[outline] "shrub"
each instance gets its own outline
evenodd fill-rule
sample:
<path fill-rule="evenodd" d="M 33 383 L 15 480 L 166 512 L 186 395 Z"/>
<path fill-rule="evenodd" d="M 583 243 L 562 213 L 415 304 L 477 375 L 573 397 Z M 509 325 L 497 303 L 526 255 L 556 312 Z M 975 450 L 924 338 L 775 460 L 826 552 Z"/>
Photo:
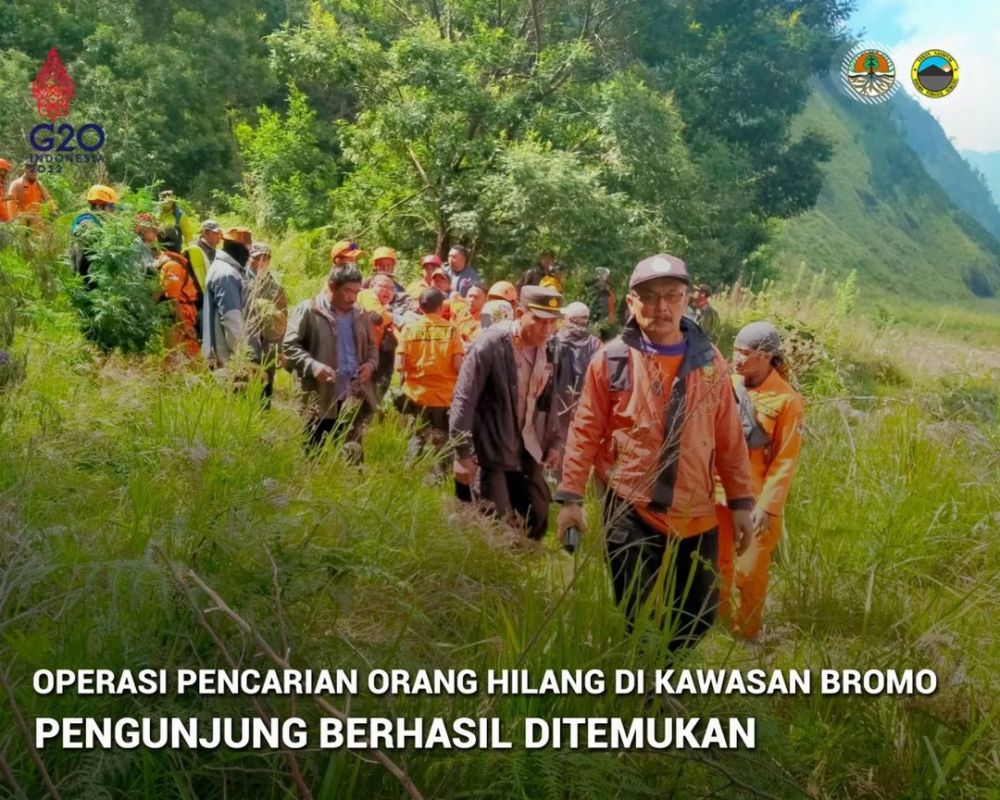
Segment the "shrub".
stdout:
<path fill-rule="evenodd" d="M 167 314 L 165 307 L 159 308 L 154 298 L 160 291 L 155 275 L 144 267 L 143 247 L 133 230 L 130 218 L 105 216 L 101 225 L 88 225 L 79 235 L 79 244 L 91 260 L 87 279 L 70 278 L 70 297 L 81 318 L 81 328 L 85 336 L 105 352 L 142 353 L 154 348 Z"/>

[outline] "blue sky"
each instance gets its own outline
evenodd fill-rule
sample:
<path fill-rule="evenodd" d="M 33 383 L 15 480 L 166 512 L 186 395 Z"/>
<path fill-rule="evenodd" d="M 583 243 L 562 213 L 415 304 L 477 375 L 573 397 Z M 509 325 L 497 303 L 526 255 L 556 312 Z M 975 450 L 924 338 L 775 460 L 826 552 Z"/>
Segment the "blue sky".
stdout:
<path fill-rule="evenodd" d="M 883 44 L 889 48 L 903 87 L 937 118 L 958 149 L 1000 153 L 1000 0 L 945 0 L 934 3 L 927 0 L 857 0 L 858 8 L 848 25 L 854 30 L 867 29 L 866 38 Z M 941 49 L 950 53 L 959 64 L 959 84 L 949 96 L 937 99 L 923 97 L 913 89 L 909 74 L 915 58 L 929 49 Z"/>

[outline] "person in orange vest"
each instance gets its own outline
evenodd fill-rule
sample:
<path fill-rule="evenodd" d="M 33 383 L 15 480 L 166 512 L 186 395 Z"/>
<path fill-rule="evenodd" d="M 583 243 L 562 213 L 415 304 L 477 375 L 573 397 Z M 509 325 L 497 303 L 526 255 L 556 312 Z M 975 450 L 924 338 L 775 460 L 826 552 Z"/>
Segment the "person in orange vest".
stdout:
<path fill-rule="evenodd" d="M 513 284 L 508 281 L 502 280 L 492 284 L 487 293 L 487 300 L 504 300 L 511 304 L 512 307 L 518 305 L 518 290 Z"/>
<path fill-rule="evenodd" d="M 443 447 L 448 435 L 448 416 L 462 360 L 464 349 L 458 330 L 440 315 L 446 296 L 437 289 L 431 288 L 422 292 L 419 302 L 422 315 L 406 325 L 402 332 L 397 359 L 397 368 L 401 375 L 403 392 L 402 413 L 411 414 L 426 425 L 411 441 L 409 455 L 416 456 L 422 446 L 430 442 L 437 447 Z"/>
<path fill-rule="evenodd" d="M 12 168 L 11 163 L 5 159 L 0 158 L 0 222 L 8 222 L 11 218 L 11 213 L 7 188 L 7 178 Z"/>
<path fill-rule="evenodd" d="M 444 294 L 446 298 L 452 297 L 452 284 L 449 275 L 444 268 L 435 269 L 432 275 L 432 287 L 437 289 Z M 446 299 L 440 313 L 445 320 L 452 321 L 452 316 L 451 303 L 450 299 Z"/>
<path fill-rule="evenodd" d="M 395 280 L 395 270 L 397 263 L 397 257 L 396 252 L 393 248 L 386 246 L 379 246 L 373 251 L 372 258 L 373 271 L 374 275 L 383 274 L 389 276 L 392 280 L 394 288 L 394 293 L 402 294 L 406 293 L 404 287 Z M 371 279 L 368 279 L 368 285 L 371 286 Z"/>
<path fill-rule="evenodd" d="M 11 220 L 20 217 L 26 224 L 33 225 L 40 224 L 42 204 L 51 202 L 51 197 L 49 193 L 38 179 L 38 169 L 36 164 L 30 160 L 25 160 L 23 175 L 11 184 L 9 193 L 11 206 Z"/>
<path fill-rule="evenodd" d="M 782 534 L 784 507 L 798 463 L 804 410 L 803 398 L 788 384 L 780 334 L 770 322 L 755 322 L 744 327 L 737 335 L 734 346 L 732 381 L 739 404 L 744 433 L 749 449 L 755 504 L 752 520 L 753 533 L 748 547 L 739 557 L 734 557 L 731 515 L 726 507 L 717 506 L 720 523 L 720 573 L 723 579 L 722 609 L 736 634 L 751 640 L 759 639 L 768 584 L 771 555 Z M 735 587 L 739 600 L 733 604 L 732 591 Z"/>
<path fill-rule="evenodd" d="M 190 358 L 197 358 L 200 353 L 200 345 L 197 338 L 198 288 L 185 257 L 175 250 L 165 247 L 177 245 L 175 233 L 172 229 L 164 228 L 159 230 L 157 240 L 163 248 L 155 261 L 162 288 L 161 301 L 171 303 L 175 320 L 167 335 L 167 346 L 177 354 L 182 354 Z"/>
<path fill-rule="evenodd" d="M 406 288 L 406 292 L 413 300 L 418 301 L 423 291 L 434 286 L 433 278 L 434 272 L 442 267 L 442 259 L 437 255 L 433 253 L 424 256 L 421 261 L 422 272 L 422 276 L 410 282 Z"/>
<path fill-rule="evenodd" d="M 358 258 L 362 255 L 364 251 L 359 249 L 356 243 L 352 240 L 340 240 L 333 245 L 331 249 L 331 262 L 333 266 L 356 265 Z"/>

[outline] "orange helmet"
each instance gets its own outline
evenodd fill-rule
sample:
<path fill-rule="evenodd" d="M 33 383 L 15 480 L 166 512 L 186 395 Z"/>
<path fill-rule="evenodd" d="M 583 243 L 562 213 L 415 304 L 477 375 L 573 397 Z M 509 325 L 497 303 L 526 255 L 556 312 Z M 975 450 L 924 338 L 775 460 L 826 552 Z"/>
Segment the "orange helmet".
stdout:
<path fill-rule="evenodd" d="M 359 249 L 357 245 L 353 240 L 345 239 L 335 243 L 331 249 L 330 257 L 332 262 L 339 258 L 352 261 L 356 261 L 359 256 L 363 254 L 363 251 Z"/>
<path fill-rule="evenodd" d="M 507 281 L 498 281 L 491 286 L 488 292 L 488 300 L 496 299 L 505 300 L 513 304 L 517 304 L 517 291 L 514 285 Z"/>

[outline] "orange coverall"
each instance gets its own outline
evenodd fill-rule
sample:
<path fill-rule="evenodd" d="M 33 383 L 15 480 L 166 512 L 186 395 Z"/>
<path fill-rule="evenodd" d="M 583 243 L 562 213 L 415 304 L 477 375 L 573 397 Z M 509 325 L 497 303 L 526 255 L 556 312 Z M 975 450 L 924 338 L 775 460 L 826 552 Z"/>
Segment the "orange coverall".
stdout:
<path fill-rule="evenodd" d="M 753 537 L 747 550 L 737 558 L 734 553 L 732 521 L 729 510 L 722 505 L 717 506 L 719 525 L 719 566 L 723 581 L 721 607 L 723 614 L 729 613 L 732 628 L 739 636 L 755 638 L 760 630 L 767 590 L 772 553 L 782 535 L 784 507 L 798 462 L 804 409 L 803 399 L 781 376 L 775 369 L 760 385 L 746 391 L 755 408 L 757 422 L 772 440 L 766 447 L 749 449 L 756 507 L 764 509 L 768 514 L 769 524 L 761 533 Z M 731 589 L 734 585 L 739 593 L 738 605 L 733 609 L 730 604 Z M 742 381 L 742 377 L 733 375 L 734 385 Z"/>
<path fill-rule="evenodd" d="M 183 349 L 188 356 L 196 358 L 200 353 L 200 346 L 196 336 L 198 290 L 195 282 L 187 268 L 187 261 L 185 257 L 175 252 L 165 251 L 156 262 L 159 269 L 164 298 L 173 301 L 175 317 L 177 321 L 168 334 L 168 346 L 172 349 Z"/>

